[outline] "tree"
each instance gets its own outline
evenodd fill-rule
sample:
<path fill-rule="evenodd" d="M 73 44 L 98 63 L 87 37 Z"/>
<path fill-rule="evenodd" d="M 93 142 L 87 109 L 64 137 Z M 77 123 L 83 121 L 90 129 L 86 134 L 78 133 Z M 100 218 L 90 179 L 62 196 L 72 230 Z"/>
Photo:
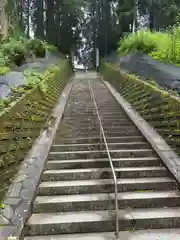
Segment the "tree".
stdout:
<path fill-rule="evenodd" d="M 35 21 L 36 21 L 35 36 L 38 38 L 40 38 L 44 40 L 44 1 L 42 0 L 36 0 L 35 5 Z"/>
<path fill-rule="evenodd" d="M 0 39 L 3 39 L 7 37 L 8 35 L 9 24 L 7 12 L 6 13 L 7 1 L 5 0 L 1 0 L 0 5 Z"/>

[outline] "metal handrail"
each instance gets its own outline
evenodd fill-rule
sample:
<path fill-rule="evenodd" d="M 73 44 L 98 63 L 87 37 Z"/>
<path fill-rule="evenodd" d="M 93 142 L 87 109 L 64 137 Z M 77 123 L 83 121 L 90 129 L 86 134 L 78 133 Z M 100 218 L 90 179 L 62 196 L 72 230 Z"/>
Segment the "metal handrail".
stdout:
<path fill-rule="evenodd" d="M 113 164 L 109 149 L 106 139 L 106 138 L 103 127 L 102 123 L 98 109 L 95 97 L 91 86 L 88 80 L 89 90 L 90 88 L 91 95 L 93 99 L 94 104 L 97 116 L 99 121 L 100 127 L 100 135 L 102 134 L 108 156 L 111 168 L 113 174 L 114 184 L 115 200 L 115 204 L 116 220 L 116 239 L 118 240 L 119 238 L 119 218 L 118 214 L 119 210 L 118 205 L 118 197 L 117 180 L 116 175 Z"/>

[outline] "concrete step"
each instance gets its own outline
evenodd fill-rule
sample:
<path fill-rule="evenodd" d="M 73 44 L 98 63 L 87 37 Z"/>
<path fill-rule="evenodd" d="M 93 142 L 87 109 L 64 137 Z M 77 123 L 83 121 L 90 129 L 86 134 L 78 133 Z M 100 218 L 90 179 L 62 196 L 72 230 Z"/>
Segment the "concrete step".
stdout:
<path fill-rule="evenodd" d="M 58 134 L 64 131 L 65 132 L 70 132 L 72 131 L 79 132 L 77 131 L 81 132 L 88 131 L 95 132 L 99 132 L 99 124 L 98 126 L 96 122 L 96 126 L 95 124 L 87 124 L 83 126 L 80 124 L 79 126 L 78 124 L 69 126 L 70 125 L 64 126 L 62 126 L 58 129 L 57 134 Z M 125 130 L 129 132 L 139 132 L 136 128 L 135 126 L 131 125 L 127 126 L 123 125 L 117 126 L 112 126 L 110 123 L 108 126 L 104 127 L 104 132 L 106 133 L 111 132 L 109 133 L 118 132 L 124 132 Z"/>
<path fill-rule="evenodd" d="M 52 212 L 58 212 L 76 211 L 107 210 L 111 210 L 115 209 L 115 200 L 114 193 L 110 193 L 106 194 L 107 193 L 98 194 L 85 194 L 75 195 L 39 196 L 36 199 L 33 206 L 33 213 Z M 180 206 L 180 193 L 177 191 L 155 191 L 157 192 L 149 191 L 142 191 L 138 192 L 128 192 L 118 193 L 119 208 L 125 208 L 129 207 L 134 208 L 141 208 L 162 207 L 173 207 Z"/>
<path fill-rule="evenodd" d="M 100 142 L 100 136 L 98 135 L 96 135 L 92 137 L 86 136 L 88 137 L 81 137 L 73 138 L 75 137 L 70 138 L 66 137 L 59 138 L 55 138 L 54 143 L 54 144 L 58 144 L 63 143 L 61 144 L 77 143 L 75 144 L 89 143 Z M 110 143 L 121 143 L 137 141 L 143 141 L 146 139 L 141 135 L 137 135 L 139 136 L 124 136 L 106 137 L 107 142 Z"/>
<path fill-rule="evenodd" d="M 180 233 L 180 229 L 178 228 L 174 228 L 176 229 L 153 229 L 141 230 L 133 231 L 133 229 L 129 229 L 129 231 L 120 231 L 119 233 L 122 240 L 172 240 L 179 240 Z M 57 235 L 41 236 L 33 236 L 25 237 L 25 240 L 93 240 L 116 240 L 115 233 L 113 232 L 104 232 L 100 233 L 92 233 L 72 234 Z"/>
<path fill-rule="evenodd" d="M 96 180 L 82 180 L 62 181 L 58 181 L 42 182 L 39 186 L 39 195 L 54 195 L 61 194 L 59 195 L 74 194 L 97 193 L 109 193 L 114 191 L 114 183 L 112 179 L 100 179 Z M 149 178 L 145 177 L 147 178 L 123 178 L 118 180 L 118 191 L 120 192 L 142 190 L 172 190 L 176 188 L 176 181 L 168 177 L 159 177 Z"/>
<path fill-rule="evenodd" d="M 76 135 L 80 137 L 85 137 L 85 136 L 89 137 L 93 137 L 97 135 L 100 135 L 100 130 L 98 129 L 94 130 L 90 130 L 90 129 L 85 131 L 81 131 L 81 129 L 76 130 L 70 129 L 62 129 L 59 131 L 57 131 L 56 135 L 56 139 L 62 137 L 74 137 L 72 136 Z M 136 136 L 140 135 L 140 132 L 136 129 L 128 130 L 124 128 L 124 130 L 121 130 L 117 131 L 116 129 L 112 129 L 104 131 L 106 137 L 110 137 L 125 136 Z"/>
<path fill-rule="evenodd" d="M 72 112 L 67 114 L 67 112 L 64 116 L 64 119 L 67 119 L 80 116 L 91 117 L 91 116 L 93 117 L 97 115 L 96 111 L 92 110 L 92 109 L 88 111 L 84 109 L 82 110 L 76 111 L 72 111 Z M 128 119 L 127 115 L 124 113 L 118 111 L 102 110 L 104 111 L 99 111 L 100 116 L 103 118 L 105 117 L 106 118 L 113 117 L 117 118 L 118 117 L 124 119 Z"/>
<path fill-rule="evenodd" d="M 46 169 L 50 169 L 48 170 L 55 169 L 69 169 L 76 168 L 74 169 L 81 168 L 94 168 L 109 167 L 110 165 L 109 160 L 108 158 L 104 159 L 83 159 L 73 160 L 75 159 L 69 160 L 52 160 L 48 161 L 46 165 Z M 159 166 L 161 165 L 161 161 L 159 158 L 155 157 L 143 157 L 141 158 L 122 158 L 112 159 L 114 167 L 129 167 L 148 166 Z"/>
<path fill-rule="evenodd" d="M 80 150 L 84 151 L 96 149 L 96 150 L 101 148 L 102 149 L 106 149 L 106 147 L 102 139 L 102 144 L 97 143 L 85 144 L 87 143 L 81 144 L 56 144 L 52 145 L 51 150 L 52 151 L 80 151 Z M 126 143 L 126 142 L 124 143 L 108 143 L 108 148 L 113 150 L 120 149 L 144 149 L 144 148 L 146 149 L 150 147 L 149 143 L 147 142 L 132 142 Z"/>
<path fill-rule="evenodd" d="M 59 128 L 59 129 L 63 128 L 64 129 L 68 128 L 72 129 L 77 126 L 78 127 L 80 127 L 83 131 L 83 129 L 87 129 L 89 127 L 97 127 L 97 118 L 96 120 L 92 121 L 94 120 L 90 121 L 82 122 L 78 124 L 74 125 L 71 123 L 66 123 L 68 122 L 61 123 L 60 127 Z M 117 129 L 121 127 L 121 128 L 128 127 L 126 128 L 135 127 L 132 122 L 129 121 L 112 124 L 112 122 L 107 122 L 109 121 L 105 122 L 104 120 L 104 122 L 102 121 L 104 128 L 104 129 L 115 128 Z"/>
<path fill-rule="evenodd" d="M 115 211 L 111 210 L 107 210 L 105 211 L 90 211 L 70 212 L 42 213 L 32 214 L 26 225 L 27 225 L 27 229 L 28 235 L 40 235 L 74 233 L 86 233 L 110 231 L 115 231 Z M 180 208 L 176 207 L 174 208 L 157 208 L 135 209 L 119 210 L 119 224 L 120 230 L 138 229 L 157 228 L 180 228 Z"/>
<path fill-rule="evenodd" d="M 127 119 L 125 120 L 126 119 L 118 120 L 120 119 L 116 120 L 111 119 L 111 120 L 102 119 L 103 126 L 108 126 L 112 125 L 121 126 L 127 126 L 132 125 L 132 121 Z M 80 127 L 81 126 L 87 125 L 91 123 L 96 123 L 96 125 L 98 121 L 97 117 L 93 117 L 95 118 L 79 118 L 77 123 Z M 62 120 L 62 121 L 60 125 L 61 127 L 61 124 L 67 126 L 68 125 L 72 126 L 74 124 L 75 120 L 73 119 L 71 120 Z"/>
<path fill-rule="evenodd" d="M 84 168 L 86 169 L 80 168 L 82 169 L 72 169 L 52 170 L 45 170 L 42 176 L 42 181 L 57 181 L 76 180 L 80 180 L 101 179 L 111 179 L 114 177 L 113 176 L 111 168 Z M 133 167 L 119 168 L 115 168 L 116 176 L 118 178 L 131 178 L 150 177 L 165 177 L 169 175 L 168 170 L 164 167 L 160 166 L 156 167 Z"/>
<path fill-rule="evenodd" d="M 85 151 L 59 152 L 50 152 L 49 155 L 49 161 L 50 159 L 54 160 L 59 159 L 57 160 L 74 159 L 78 159 L 99 158 L 106 158 L 107 156 L 107 151 L 105 150 L 94 150 L 92 151 Z M 119 150 L 110 150 L 110 154 L 112 158 L 117 158 L 136 157 L 152 157 L 156 156 L 155 152 L 151 149 L 123 149 Z"/>

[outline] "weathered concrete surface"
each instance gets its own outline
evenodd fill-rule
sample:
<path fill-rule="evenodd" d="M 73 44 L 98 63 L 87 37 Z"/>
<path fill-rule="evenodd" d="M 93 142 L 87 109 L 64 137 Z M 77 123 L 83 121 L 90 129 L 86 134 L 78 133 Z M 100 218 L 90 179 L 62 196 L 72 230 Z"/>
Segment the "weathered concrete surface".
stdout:
<path fill-rule="evenodd" d="M 135 231 L 129 232 L 131 231 L 126 231 L 120 232 L 120 240 L 179 240 L 180 238 L 180 229 L 163 229 L 159 230 L 151 230 L 139 231 Z M 106 232 L 104 233 L 98 233 L 78 234 L 62 235 L 52 236 L 54 235 L 48 236 L 44 236 L 28 237 L 24 239 L 27 240 L 116 240 L 114 232 Z"/>
<path fill-rule="evenodd" d="M 21 165 L 16 177 L 9 188 L 9 189 L 4 200 L 5 208 L 1 210 L 0 223 L 0 238 L 7 239 L 11 239 L 7 237 L 14 236 L 18 238 L 23 235 L 22 230 L 23 230 L 25 221 L 26 221 L 31 213 L 31 208 L 32 202 L 35 197 L 41 174 L 44 168 L 48 154 L 54 138 L 58 126 L 64 110 L 67 98 L 69 94 L 71 88 L 71 84 L 68 84 L 64 90 L 61 95 L 58 103 L 52 113 L 52 117 L 53 121 L 49 123 L 48 129 L 41 133 L 40 137 L 36 141 L 34 145 Z"/>
<path fill-rule="evenodd" d="M 101 176 L 101 172 L 107 174 L 107 152 L 101 148 L 83 150 L 77 143 L 91 143 L 101 142 L 102 138 L 100 132 L 98 114 L 94 110 L 93 91 L 105 132 L 108 136 L 107 141 L 110 139 L 107 133 L 111 133 L 111 143 L 121 143 L 126 144 L 135 139 L 141 138 L 142 142 L 147 142 L 141 133 L 131 120 L 123 109 L 116 101 L 102 82 L 94 74 L 92 78 L 88 75 L 78 76 L 73 82 L 72 90 L 67 103 L 63 118 L 56 133 L 55 144 L 59 144 L 76 143 L 76 148 L 77 149 L 67 149 L 51 148 L 47 164 L 39 188 L 38 195 L 33 205 L 33 213 L 26 224 L 26 234 L 35 236 L 44 235 L 61 234 L 88 233 L 106 231 L 115 231 L 115 213 L 113 204 L 114 180 L 106 175 Z M 179 193 L 176 189 L 176 182 L 167 169 L 162 166 L 162 162 L 150 145 L 149 143 L 146 148 L 142 147 L 131 148 L 131 146 L 125 148 L 121 147 L 110 150 L 113 163 L 117 166 L 116 170 L 118 187 L 119 207 L 119 223 L 120 229 L 125 230 L 156 228 L 176 228 L 180 227 L 180 210 Z M 90 169 L 93 163 L 95 168 Z M 128 137 L 126 133 L 131 133 Z M 148 165 L 143 165 L 149 161 Z"/>

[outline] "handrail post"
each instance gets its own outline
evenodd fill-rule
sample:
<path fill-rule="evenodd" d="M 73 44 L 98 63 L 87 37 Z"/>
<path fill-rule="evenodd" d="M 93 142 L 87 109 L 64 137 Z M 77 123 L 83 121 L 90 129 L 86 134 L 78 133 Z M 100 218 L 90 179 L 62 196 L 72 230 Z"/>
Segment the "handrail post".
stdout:
<path fill-rule="evenodd" d="M 115 204 L 116 222 L 116 240 L 119 240 L 119 214 L 118 199 L 118 195 L 117 180 L 116 175 L 113 164 L 109 149 L 106 139 L 106 138 L 103 127 L 101 119 L 99 113 L 95 97 L 91 86 L 88 80 L 89 89 L 91 94 L 92 100 L 93 98 L 94 105 L 99 122 L 100 128 L 100 148 L 101 146 L 101 134 L 106 148 L 106 149 L 110 164 L 113 175 L 114 183 L 114 188 L 115 200 Z"/>

